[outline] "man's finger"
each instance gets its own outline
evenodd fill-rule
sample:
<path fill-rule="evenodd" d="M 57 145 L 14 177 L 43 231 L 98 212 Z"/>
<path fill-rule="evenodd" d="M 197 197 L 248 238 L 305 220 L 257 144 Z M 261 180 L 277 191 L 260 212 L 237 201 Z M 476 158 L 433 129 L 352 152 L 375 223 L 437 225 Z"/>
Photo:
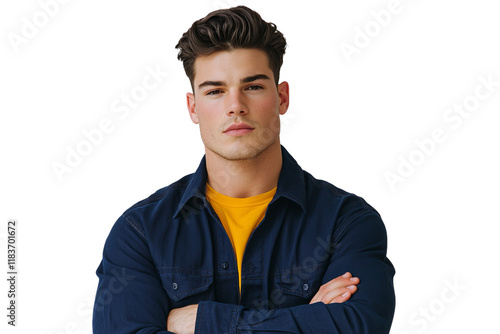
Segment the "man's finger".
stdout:
<path fill-rule="evenodd" d="M 351 296 L 357 291 L 357 287 L 354 285 L 353 285 L 340 289 L 343 291 L 341 295 L 336 294 L 332 292 L 326 295 L 322 298 L 322 302 L 326 304 L 331 303 L 342 303 L 350 299 Z"/>
<path fill-rule="evenodd" d="M 325 303 L 330 303 L 334 300 L 337 302 L 342 302 L 350 298 L 350 295 L 356 291 L 356 289 L 351 288 L 356 286 L 359 282 L 359 278 L 353 277 L 350 272 L 346 272 L 345 274 L 334 279 L 322 285 L 318 291 L 312 299 L 310 304 L 321 301 Z M 341 296 L 347 292 L 351 294 L 344 297 Z M 349 290 L 347 287 L 351 287 Z"/>

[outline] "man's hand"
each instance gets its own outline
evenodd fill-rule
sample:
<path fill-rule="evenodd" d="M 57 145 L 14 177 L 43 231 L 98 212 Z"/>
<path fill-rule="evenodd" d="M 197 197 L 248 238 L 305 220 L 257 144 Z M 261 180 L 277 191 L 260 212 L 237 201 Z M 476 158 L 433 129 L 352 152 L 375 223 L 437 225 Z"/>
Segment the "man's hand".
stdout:
<path fill-rule="evenodd" d="M 168 316 L 167 321 L 167 330 L 174 333 L 179 334 L 194 334 L 195 328 L 198 305 L 197 304 L 193 305 L 189 305 L 181 308 L 171 310 Z"/>
<path fill-rule="evenodd" d="M 336 278 L 322 285 L 310 302 L 310 304 L 318 302 L 322 302 L 326 304 L 331 303 L 341 303 L 347 301 L 357 290 L 356 286 L 361 281 L 356 277 L 352 277 L 351 273 L 348 272 L 343 275 Z M 171 310 L 167 319 L 167 330 L 179 334 L 194 334 L 198 305 L 190 305 L 180 308 Z"/>
<path fill-rule="evenodd" d="M 322 285 L 316 294 L 309 303 L 312 304 L 318 302 L 322 302 L 326 304 L 333 303 L 342 303 L 348 300 L 357 290 L 356 286 L 361 281 L 356 277 L 352 277 L 352 273 L 346 272 L 345 274 L 334 279 Z"/>

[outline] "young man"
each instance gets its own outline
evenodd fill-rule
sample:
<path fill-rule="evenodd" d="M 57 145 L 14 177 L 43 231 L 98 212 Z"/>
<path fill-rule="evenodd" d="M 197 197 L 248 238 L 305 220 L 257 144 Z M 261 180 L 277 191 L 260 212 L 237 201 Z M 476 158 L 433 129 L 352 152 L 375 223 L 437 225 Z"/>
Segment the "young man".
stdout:
<path fill-rule="evenodd" d="M 326 182 L 317 180 L 301 168 L 280 143 L 280 116 L 286 113 L 289 102 L 289 85 L 278 80 L 286 44 L 285 40 L 274 24 L 263 21 L 259 15 L 245 6 L 213 12 L 195 23 L 181 38 L 177 47 L 194 92 L 186 94 L 190 119 L 198 125 L 205 148 L 205 156 L 197 170 L 128 209 L 116 222 L 106 242 L 103 259 L 97 271 L 99 283 L 94 309 L 94 333 L 316 333 L 389 333 L 395 306 L 393 283 L 394 268 L 386 256 L 386 231 L 378 213 L 361 198 L 341 190 Z"/>

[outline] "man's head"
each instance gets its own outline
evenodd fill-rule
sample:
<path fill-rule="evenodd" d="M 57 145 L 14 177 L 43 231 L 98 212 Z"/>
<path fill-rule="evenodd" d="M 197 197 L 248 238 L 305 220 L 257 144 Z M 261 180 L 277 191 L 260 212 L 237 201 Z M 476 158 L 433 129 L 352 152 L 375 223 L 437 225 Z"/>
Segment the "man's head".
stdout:
<path fill-rule="evenodd" d="M 259 157 L 266 157 L 262 153 L 279 152 L 280 116 L 287 112 L 289 90 L 287 82 L 278 83 L 279 70 L 283 60 L 285 41 L 282 34 L 276 31 L 276 27 L 263 21 L 257 13 L 244 6 L 212 12 L 207 17 L 196 22 L 183 36 L 178 46 L 180 49 L 179 58 L 183 60 L 186 73 L 190 77 L 193 93 L 187 93 L 187 104 L 190 117 L 195 124 L 199 124 L 201 136 L 204 143 L 207 159 L 215 157 L 225 160 L 249 160 Z"/>
<path fill-rule="evenodd" d="M 195 62 L 199 56 L 206 56 L 221 51 L 228 51 L 236 49 L 258 49 L 264 51 L 268 58 L 269 66 L 273 73 L 275 84 L 278 85 L 280 69 L 283 62 L 283 57 L 286 47 L 286 41 L 282 33 L 278 31 L 275 25 L 264 21 L 258 13 L 244 6 L 239 6 L 234 8 L 218 10 L 210 13 L 205 17 L 194 22 L 190 29 L 184 33 L 176 46 L 179 50 L 178 57 L 183 63 L 185 71 L 191 83 L 194 92 Z"/>

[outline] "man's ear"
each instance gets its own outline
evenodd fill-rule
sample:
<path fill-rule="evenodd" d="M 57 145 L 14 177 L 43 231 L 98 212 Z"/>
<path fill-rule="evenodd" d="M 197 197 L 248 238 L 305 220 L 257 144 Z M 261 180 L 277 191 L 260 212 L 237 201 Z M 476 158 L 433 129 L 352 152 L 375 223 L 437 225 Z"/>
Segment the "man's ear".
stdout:
<path fill-rule="evenodd" d="M 198 124 L 199 122 L 197 112 L 196 114 L 195 98 L 194 94 L 190 93 L 187 93 L 186 96 L 187 100 L 187 104 L 188 110 L 190 117 L 193 122 L 193 123 Z"/>
<path fill-rule="evenodd" d="M 284 115 L 288 109 L 289 103 L 289 86 L 288 82 L 284 81 L 278 85 L 279 103 L 279 113 L 280 115 Z"/>

